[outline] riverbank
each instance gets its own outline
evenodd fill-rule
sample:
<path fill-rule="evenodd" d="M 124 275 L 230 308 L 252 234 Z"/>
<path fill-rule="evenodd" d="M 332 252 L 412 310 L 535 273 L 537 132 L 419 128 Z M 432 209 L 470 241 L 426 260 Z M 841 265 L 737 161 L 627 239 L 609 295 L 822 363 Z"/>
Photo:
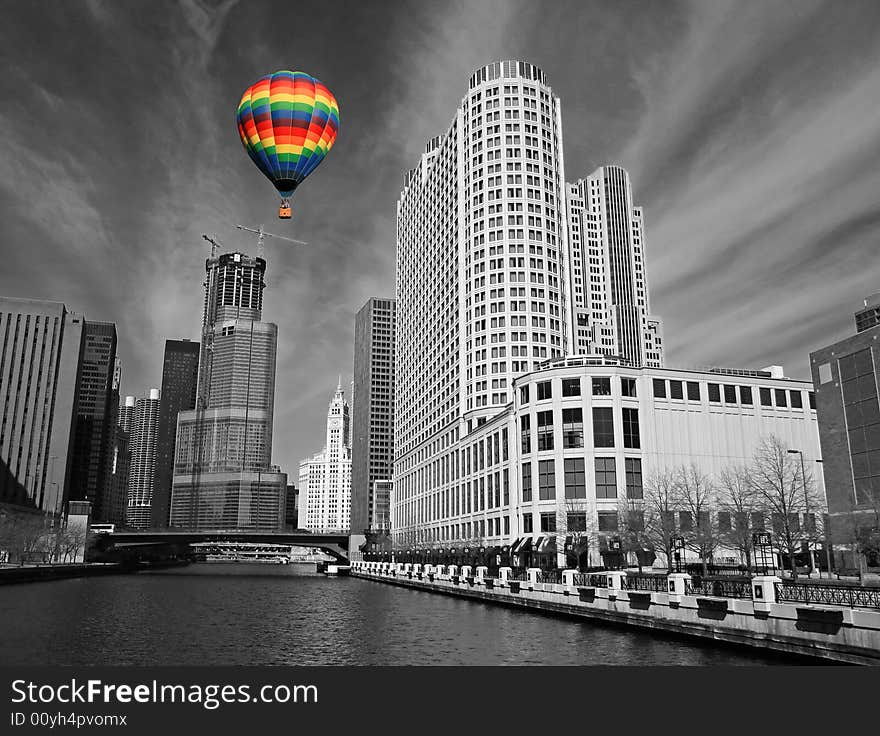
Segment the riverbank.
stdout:
<path fill-rule="evenodd" d="M 75 578 L 136 573 L 137 572 L 185 566 L 188 562 L 182 561 L 132 564 L 130 563 L 78 563 L 51 565 L 38 565 L 15 567 L 11 566 L 0 568 L 0 585 L 50 581 Z"/>
<path fill-rule="evenodd" d="M 529 610 L 534 612 L 586 619 L 689 637 L 809 657 L 831 662 L 880 665 L 880 612 L 864 610 L 769 602 L 762 600 L 733 599 L 683 594 L 683 582 L 679 593 L 632 591 L 622 590 L 618 583 L 608 588 L 485 578 L 481 575 L 465 576 L 416 572 L 377 567 L 370 569 L 370 563 L 353 563 L 352 575 L 378 582 Z"/>

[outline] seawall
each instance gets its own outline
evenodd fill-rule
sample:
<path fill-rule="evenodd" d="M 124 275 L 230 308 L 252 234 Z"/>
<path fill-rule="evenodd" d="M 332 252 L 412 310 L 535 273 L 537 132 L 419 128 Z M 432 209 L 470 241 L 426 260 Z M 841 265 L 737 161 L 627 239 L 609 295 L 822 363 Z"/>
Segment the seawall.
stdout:
<path fill-rule="evenodd" d="M 391 569 L 368 569 L 369 563 L 353 563 L 351 575 L 378 582 L 521 608 L 535 612 L 569 616 L 746 646 L 822 659 L 831 662 L 880 665 L 880 611 L 657 592 L 641 592 L 528 581 L 487 580 L 477 576 L 462 577 Z"/>
<path fill-rule="evenodd" d="M 182 563 L 141 563 L 136 565 L 121 563 L 81 563 L 0 568 L 0 585 L 48 581 L 84 577 L 107 575 L 127 574 L 154 569 L 178 566 Z"/>

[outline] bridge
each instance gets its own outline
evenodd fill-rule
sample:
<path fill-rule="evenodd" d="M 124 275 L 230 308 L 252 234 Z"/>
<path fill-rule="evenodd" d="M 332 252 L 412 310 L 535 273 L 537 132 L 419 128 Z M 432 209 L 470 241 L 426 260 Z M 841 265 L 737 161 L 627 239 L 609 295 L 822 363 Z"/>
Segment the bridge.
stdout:
<path fill-rule="evenodd" d="M 219 542 L 286 545 L 320 549 L 344 564 L 349 564 L 349 552 L 363 537 L 352 537 L 346 532 L 320 534 L 301 531 L 270 531 L 227 529 L 191 530 L 176 528 L 143 530 L 124 530 L 98 534 L 95 539 L 95 550 L 105 553 L 158 549 L 164 547 L 183 549 L 195 544 Z"/>

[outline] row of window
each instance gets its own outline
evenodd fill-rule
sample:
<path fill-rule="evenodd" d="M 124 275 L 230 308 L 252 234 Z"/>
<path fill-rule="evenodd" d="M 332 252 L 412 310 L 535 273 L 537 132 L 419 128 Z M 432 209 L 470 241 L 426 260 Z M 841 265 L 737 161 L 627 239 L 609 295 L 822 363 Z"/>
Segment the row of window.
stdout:
<path fill-rule="evenodd" d="M 616 499 L 618 495 L 616 457 L 595 457 L 594 465 L 595 499 Z M 576 457 L 563 459 L 563 477 L 564 499 L 587 499 L 585 457 Z M 555 460 L 541 460 L 536 463 L 538 486 L 538 501 L 557 499 L 556 465 Z M 625 492 L 628 499 L 643 499 L 642 467 L 640 458 L 624 458 Z M 522 465 L 522 502 L 529 502 L 533 501 L 533 463 L 525 461 Z"/>
<path fill-rule="evenodd" d="M 590 379 L 590 388 L 592 396 L 612 396 L 611 377 L 595 376 Z M 581 378 L 562 378 L 561 383 L 561 394 L 563 397 L 582 396 Z M 552 399 L 552 381 L 535 382 L 535 392 L 537 402 Z M 636 379 L 629 377 L 620 377 L 621 396 L 634 398 L 637 396 Z M 531 389 L 531 383 L 520 387 L 520 404 L 529 404 Z"/>
<path fill-rule="evenodd" d="M 692 381 L 669 380 L 654 378 L 653 383 L 654 398 L 667 398 L 685 400 L 698 402 L 702 400 L 701 382 Z M 722 403 L 722 392 L 724 404 L 752 406 L 754 402 L 752 387 L 748 386 L 711 383 L 707 383 L 708 399 L 709 403 Z M 766 387 L 759 387 L 760 406 L 803 409 L 802 392 L 798 390 L 773 389 Z M 808 392 L 810 409 L 815 409 L 815 392 Z"/>
<path fill-rule="evenodd" d="M 597 448 L 615 448 L 615 439 L 613 407 L 592 407 L 593 446 Z M 583 409 L 579 407 L 562 408 L 562 449 L 580 448 L 584 446 Z M 555 445 L 554 432 L 554 410 L 546 410 L 535 413 L 537 446 L 539 452 L 553 450 Z M 640 449 L 640 434 L 638 408 L 623 407 L 621 411 L 623 442 L 623 447 L 629 449 Z M 520 416 L 521 448 L 523 454 L 529 454 L 532 450 L 531 415 Z"/>

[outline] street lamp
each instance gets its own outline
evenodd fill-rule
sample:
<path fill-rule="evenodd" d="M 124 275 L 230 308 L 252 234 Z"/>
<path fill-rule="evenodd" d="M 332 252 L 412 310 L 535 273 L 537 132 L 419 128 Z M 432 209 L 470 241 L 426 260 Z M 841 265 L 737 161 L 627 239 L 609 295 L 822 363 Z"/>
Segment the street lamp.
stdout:
<path fill-rule="evenodd" d="M 805 503 L 805 508 L 806 522 L 809 523 L 810 514 L 808 492 L 807 492 L 804 461 L 804 456 L 802 451 L 797 449 L 790 449 L 786 451 L 790 454 L 798 454 L 800 458 L 802 481 Z M 807 543 L 810 560 L 811 570 L 815 568 L 815 564 L 812 547 L 808 539 Z M 795 564 L 793 560 L 791 564 Z"/>

